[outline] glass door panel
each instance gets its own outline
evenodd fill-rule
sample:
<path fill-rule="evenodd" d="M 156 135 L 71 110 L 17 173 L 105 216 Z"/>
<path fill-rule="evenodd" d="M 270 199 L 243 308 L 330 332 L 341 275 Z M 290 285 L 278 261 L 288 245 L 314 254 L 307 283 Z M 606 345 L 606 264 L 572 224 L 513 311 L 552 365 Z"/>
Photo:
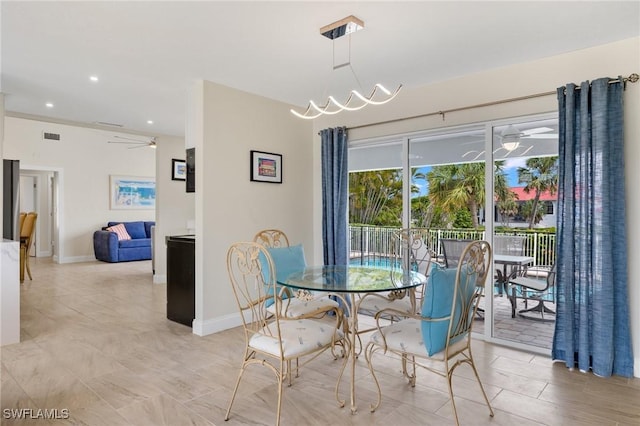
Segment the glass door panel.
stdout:
<path fill-rule="evenodd" d="M 519 282 L 538 287 L 544 287 L 545 275 L 555 260 L 554 256 L 557 196 L 557 178 L 558 128 L 556 117 L 545 120 L 505 123 L 492 128 L 492 155 L 494 168 L 493 227 L 492 245 L 494 249 L 493 324 L 493 337 L 547 349 L 551 348 L 555 316 L 548 311 L 555 311 L 553 294 L 549 291 L 544 292 L 532 291 L 530 287 L 514 284 Z M 539 312 L 536 307 L 540 304 L 546 308 Z"/>

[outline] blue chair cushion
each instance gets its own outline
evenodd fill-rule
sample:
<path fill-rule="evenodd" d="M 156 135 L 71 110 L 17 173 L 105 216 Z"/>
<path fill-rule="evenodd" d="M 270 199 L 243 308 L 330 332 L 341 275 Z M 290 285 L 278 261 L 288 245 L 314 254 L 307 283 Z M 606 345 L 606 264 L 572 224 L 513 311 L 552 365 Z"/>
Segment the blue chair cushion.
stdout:
<path fill-rule="evenodd" d="M 276 281 L 284 281 L 289 275 L 306 267 L 306 261 L 302 244 L 288 247 L 266 248 L 266 250 L 272 258 L 276 274 Z M 268 265 L 265 258 L 262 254 L 259 256 L 265 282 L 270 282 L 270 279 Z M 267 307 L 274 303 L 269 300 L 266 304 Z M 268 291 L 269 294 L 273 293 L 271 288 Z"/>
<path fill-rule="evenodd" d="M 449 316 L 451 312 L 451 308 L 455 287 L 456 268 L 443 268 L 437 264 L 433 264 L 426 286 L 422 309 L 422 316 L 430 318 L 439 318 Z M 449 321 L 430 322 L 431 321 L 422 321 L 421 325 L 423 338 L 424 343 L 428 353 L 431 356 L 441 351 L 445 348 L 447 335 L 449 326 Z"/>

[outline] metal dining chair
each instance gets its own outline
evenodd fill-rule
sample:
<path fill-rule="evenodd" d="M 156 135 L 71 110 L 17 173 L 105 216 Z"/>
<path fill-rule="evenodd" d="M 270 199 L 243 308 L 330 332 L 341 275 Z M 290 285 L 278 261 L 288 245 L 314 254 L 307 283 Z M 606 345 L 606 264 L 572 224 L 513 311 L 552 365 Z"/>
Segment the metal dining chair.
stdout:
<path fill-rule="evenodd" d="M 276 407 L 276 425 L 280 424 L 283 386 L 286 377 L 292 374 L 291 361 L 302 359 L 301 366 L 311 361 L 327 350 L 332 350 L 336 344 L 343 341 L 345 335 L 338 327 L 340 323 L 338 311 L 331 321 L 306 318 L 292 318 L 280 314 L 285 311 L 281 306 L 286 302 L 280 295 L 276 281 L 276 272 L 271 256 L 264 246 L 254 242 L 239 242 L 231 245 L 227 253 L 226 264 L 233 293 L 237 302 L 245 338 L 244 351 L 241 357 L 242 363 L 224 419 L 229 420 L 232 407 L 245 372 L 250 365 L 265 366 L 275 375 L 278 386 L 278 393 Z M 267 307 L 270 302 L 277 307 L 273 312 L 269 312 Z"/>
<path fill-rule="evenodd" d="M 390 309 L 381 311 L 376 314 L 377 331 L 372 335 L 365 351 L 366 361 L 378 391 L 377 401 L 371 406 L 371 412 L 375 411 L 381 403 L 382 391 L 373 364 L 375 353 L 392 354 L 403 360 L 403 373 L 408 379 L 411 386 L 416 387 L 416 367 L 436 374 L 446 379 L 456 425 L 459 423 L 452 382 L 454 370 L 460 365 L 467 364 L 471 369 L 477 381 L 484 401 L 489 409 L 489 414 L 492 418 L 494 413 L 479 376 L 471 350 L 471 333 L 474 322 L 473 317 L 477 310 L 482 291 L 491 263 L 491 246 L 485 241 L 473 241 L 468 244 L 458 258 L 458 263 L 456 269 L 436 267 L 431 272 L 422 310 L 420 314 L 414 314 L 401 321 L 385 326 L 381 319 L 385 316 L 399 313 Z"/>

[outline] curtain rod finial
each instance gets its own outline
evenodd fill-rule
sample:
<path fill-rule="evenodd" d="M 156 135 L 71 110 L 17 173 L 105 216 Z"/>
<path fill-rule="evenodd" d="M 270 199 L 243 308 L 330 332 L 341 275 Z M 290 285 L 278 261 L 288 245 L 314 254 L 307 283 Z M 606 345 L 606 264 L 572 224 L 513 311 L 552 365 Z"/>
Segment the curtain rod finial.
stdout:
<path fill-rule="evenodd" d="M 633 73 L 628 77 L 628 81 L 633 82 L 631 83 L 636 83 L 640 78 L 640 77 L 637 73 Z"/>

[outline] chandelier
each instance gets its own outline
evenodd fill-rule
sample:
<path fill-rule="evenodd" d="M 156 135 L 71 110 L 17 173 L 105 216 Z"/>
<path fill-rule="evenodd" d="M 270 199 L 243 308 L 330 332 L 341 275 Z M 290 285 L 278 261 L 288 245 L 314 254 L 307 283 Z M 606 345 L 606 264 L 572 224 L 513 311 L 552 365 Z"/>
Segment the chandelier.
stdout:
<path fill-rule="evenodd" d="M 401 83 L 393 92 L 385 88 L 382 84 L 376 83 L 368 96 L 365 96 L 357 90 L 351 90 L 345 101 L 341 102 L 332 96 L 328 96 L 327 102 L 320 106 L 311 99 L 305 111 L 301 113 L 292 109 L 289 111 L 296 116 L 303 119 L 313 119 L 323 115 L 334 115 L 342 111 L 356 111 L 361 109 L 368 105 L 382 105 L 389 102 L 394 99 L 402 87 Z M 352 15 L 348 17 L 328 25 L 320 28 L 320 34 L 334 41 L 333 64 L 333 70 L 348 66 L 352 73 L 358 85 L 360 85 L 356 74 L 351 65 L 351 34 L 364 28 L 364 22 Z M 335 65 L 335 41 L 338 37 L 349 35 L 349 42 L 348 59 L 346 63 Z"/>

